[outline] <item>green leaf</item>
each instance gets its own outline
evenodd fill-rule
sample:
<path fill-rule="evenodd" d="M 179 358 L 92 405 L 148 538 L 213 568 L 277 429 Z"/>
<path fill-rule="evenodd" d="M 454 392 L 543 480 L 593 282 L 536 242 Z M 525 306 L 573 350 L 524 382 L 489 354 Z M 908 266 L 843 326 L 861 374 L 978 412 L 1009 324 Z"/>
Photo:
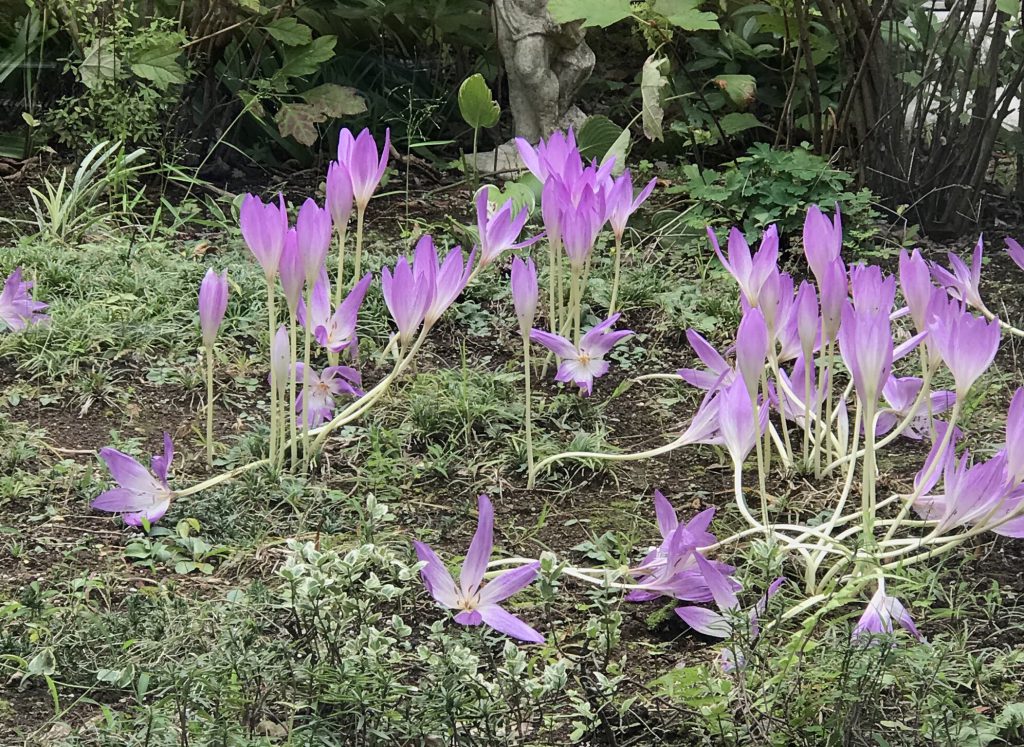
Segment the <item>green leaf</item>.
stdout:
<path fill-rule="evenodd" d="M 299 23 L 295 17 L 288 17 L 278 18 L 264 28 L 273 38 L 287 46 L 300 46 L 310 44 L 312 40 L 312 31 L 308 26 Z"/>
<path fill-rule="evenodd" d="M 610 159 L 614 158 L 614 163 L 611 174 L 618 176 L 625 170 L 626 161 L 631 143 L 630 132 L 628 128 L 624 128 L 618 137 L 609 148 L 602 159 L 602 165 Z"/>
<path fill-rule="evenodd" d="M 1020 3 L 1016 0 L 996 0 L 996 4 L 997 10 L 1008 15 L 1012 18 L 1015 18 L 1018 14 L 1020 10 Z"/>
<path fill-rule="evenodd" d="M 622 129 L 606 117 L 599 115 L 589 117 L 584 123 L 577 134 L 577 144 L 581 154 L 587 160 L 596 158 L 601 159 L 609 152 L 620 136 Z"/>
<path fill-rule="evenodd" d="M 753 128 L 765 126 L 753 114 L 744 112 L 732 112 L 722 117 L 719 121 L 722 130 L 728 135 L 736 134 Z"/>
<path fill-rule="evenodd" d="M 165 36 L 155 44 L 134 51 L 131 63 L 131 71 L 138 77 L 153 82 L 157 88 L 163 90 L 171 85 L 186 83 L 186 71 L 177 61 L 182 52 L 180 38 L 173 36 L 169 37 Z"/>
<path fill-rule="evenodd" d="M 321 64 L 333 58 L 336 41 L 336 37 L 332 35 L 325 35 L 314 39 L 310 44 L 300 47 L 289 48 L 285 50 L 283 64 L 274 76 L 277 80 L 312 75 L 318 72 Z"/>
<path fill-rule="evenodd" d="M 642 108 L 641 112 L 644 134 L 648 139 L 663 141 L 663 130 L 662 125 L 664 114 L 661 104 L 662 88 L 669 82 L 662 72 L 667 71 L 668 63 L 667 58 L 657 58 L 651 54 L 643 64 L 641 83 Z"/>
<path fill-rule="evenodd" d="M 654 12 L 665 17 L 670 23 L 686 31 L 716 30 L 720 28 L 717 17 L 714 13 L 699 10 L 700 0 L 657 0 L 653 8 Z"/>
<path fill-rule="evenodd" d="M 319 134 L 316 126 L 327 119 L 326 113 L 316 106 L 306 103 L 283 103 L 277 112 L 275 118 L 280 134 L 285 137 L 291 137 L 303 145 L 312 146 L 316 141 Z"/>
<path fill-rule="evenodd" d="M 548 11 L 553 19 L 559 23 L 566 23 L 577 20 L 583 20 L 583 27 L 607 27 L 632 15 L 632 9 L 629 0 L 549 0 Z"/>
<path fill-rule="evenodd" d="M 310 105 L 318 108 L 328 117 L 336 118 L 351 117 L 367 111 L 367 106 L 365 101 L 354 88 L 331 83 L 325 83 L 301 94 L 302 98 Z"/>
<path fill-rule="evenodd" d="M 458 101 L 460 112 L 465 122 L 474 129 L 493 127 L 498 122 L 500 115 L 500 106 L 493 98 L 492 94 L 482 75 L 478 73 L 466 79 L 459 88 Z"/>
<path fill-rule="evenodd" d="M 102 37 L 96 39 L 84 52 L 84 57 L 78 68 L 78 72 L 83 84 L 88 88 L 93 89 L 105 81 L 121 77 L 121 63 L 114 51 L 114 44 L 109 38 Z"/>
<path fill-rule="evenodd" d="M 744 107 L 752 103 L 756 90 L 756 81 L 752 76 L 739 74 L 724 74 L 716 77 L 713 82 L 721 88 L 729 99 L 737 106 Z"/>

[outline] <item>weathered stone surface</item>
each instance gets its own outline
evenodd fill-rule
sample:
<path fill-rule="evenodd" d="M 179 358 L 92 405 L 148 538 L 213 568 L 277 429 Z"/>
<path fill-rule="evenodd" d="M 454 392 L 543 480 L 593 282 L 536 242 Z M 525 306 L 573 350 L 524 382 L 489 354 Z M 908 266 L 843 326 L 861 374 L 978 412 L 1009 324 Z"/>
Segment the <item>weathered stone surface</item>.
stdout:
<path fill-rule="evenodd" d="M 510 106 L 514 118 L 516 135 L 534 143 L 557 129 L 581 121 L 584 116 L 574 104 L 575 95 L 592 72 L 595 60 L 594 54 L 585 41 L 585 32 L 579 22 L 560 24 L 553 20 L 547 9 L 547 0 L 494 0 L 498 44 L 507 70 Z"/>

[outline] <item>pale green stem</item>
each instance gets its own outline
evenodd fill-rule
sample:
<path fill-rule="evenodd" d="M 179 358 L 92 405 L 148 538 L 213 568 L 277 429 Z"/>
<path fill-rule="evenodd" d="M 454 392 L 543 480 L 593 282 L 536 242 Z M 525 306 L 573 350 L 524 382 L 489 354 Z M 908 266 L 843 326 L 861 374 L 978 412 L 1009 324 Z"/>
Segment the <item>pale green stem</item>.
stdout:
<path fill-rule="evenodd" d="M 884 437 L 875 443 L 875 449 L 882 449 L 897 439 L 917 415 L 925 398 L 930 397 L 930 375 L 925 375 L 923 379 L 922 386 L 915 401 L 902 420 Z M 822 472 L 827 473 L 838 467 L 857 458 L 864 456 L 864 450 L 858 451 L 855 445 L 850 453 L 843 456 L 826 465 Z"/>
<path fill-rule="evenodd" d="M 357 282 L 361 275 L 361 263 L 363 243 L 364 223 L 364 219 L 366 206 L 361 205 L 357 205 L 356 247 L 355 245 L 354 269 L 353 283 Z"/>
<path fill-rule="evenodd" d="M 277 390 L 278 386 L 275 367 L 270 365 L 270 435 L 269 452 L 272 463 L 276 455 L 278 433 L 277 422 L 278 416 Z M 268 342 L 272 351 L 276 329 L 275 288 L 273 278 L 268 276 L 267 281 L 268 331 Z"/>
<path fill-rule="evenodd" d="M 334 303 L 336 308 L 341 302 L 345 285 L 344 281 L 345 255 L 347 231 L 347 224 L 339 227 L 338 234 L 338 245 L 339 249 L 338 260 L 338 270 L 336 278 L 335 296 Z M 355 280 L 358 281 L 358 275 Z"/>
<path fill-rule="evenodd" d="M 875 543 L 874 530 L 875 511 L 874 488 L 876 475 L 875 444 L 875 432 L 876 428 L 875 417 L 876 403 L 873 398 L 869 401 L 861 405 L 864 411 L 865 446 L 862 470 L 862 500 L 863 543 L 866 548 L 873 548 Z"/>
<path fill-rule="evenodd" d="M 214 365 L 213 346 L 211 345 L 205 348 L 207 363 L 207 396 L 206 439 L 207 463 L 211 469 L 213 465 L 214 448 L 213 433 L 214 409 Z"/>
<path fill-rule="evenodd" d="M 289 398 L 283 409 L 286 419 L 289 424 L 289 429 L 291 445 L 291 460 L 293 470 L 298 463 L 298 446 L 297 415 L 295 405 L 297 398 L 297 374 L 295 364 L 298 355 L 297 336 L 297 314 L 293 311 L 290 316 L 289 345 L 290 358 L 289 365 Z M 307 324 L 310 324 L 307 311 Z"/>
<path fill-rule="evenodd" d="M 609 316 L 615 313 L 616 306 L 620 282 L 622 248 L 622 237 L 616 233 L 615 237 L 613 282 L 611 292 L 608 311 Z"/>
<path fill-rule="evenodd" d="M 308 315 L 311 308 L 312 284 L 307 277 L 306 295 L 307 322 L 304 326 L 304 345 L 303 400 L 304 410 L 302 414 L 302 460 L 304 467 L 308 468 L 310 457 L 309 414 L 310 375 L 311 341 L 311 321 Z"/>
<path fill-rule="evenodd" d="M 530 342 L 528 334 L 524 334 L 522 338 L 524 353 L 524 416 L 528 473 L 528 489 L 532 489 L 535 483 L 534 460 L 532 433 L 531 357 Z"/>

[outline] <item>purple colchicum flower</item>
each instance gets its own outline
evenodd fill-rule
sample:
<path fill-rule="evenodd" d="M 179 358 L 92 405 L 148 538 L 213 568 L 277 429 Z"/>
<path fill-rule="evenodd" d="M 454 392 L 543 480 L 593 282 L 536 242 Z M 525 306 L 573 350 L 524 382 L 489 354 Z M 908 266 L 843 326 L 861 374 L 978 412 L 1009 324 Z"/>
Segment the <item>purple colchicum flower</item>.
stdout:
<path fill-rule="evenodd" d="M 368 129 L 363 129 L 355 138 L 346 127 L 341 133 L 339 140 L 338 162 L 344 165 L 349 176 L 354 200 L 360 211 L 364 211 L 381 180 L 388 164 L 390 148 L 390 129 L 386 129 L 383 149 L 379 152 L 374 138 Z"/>
<path fill-rule="evenodd" d="M 332 314 L 331 307 L 331 287 L 329 277 L 325 268 L 321 268 L 320 275 L 312 290 L 308 317 L 312 333 L 318 343 L 333 354 L 356 345 L 356 329 L 358 318 L 358 313 L 373 277 L 371 273 L 367 273 L 352 289 Z M 307 310 L 304 302 L 300 301 L 297 311 L 297 319 L 304 328 L 307 322 Z"/>
<path fill-rule="evenodd" d="M 575 382 L 586 397 L 592 393 L 593 380 L 607 373 L 609 369 L 609 363 L 602 359 L 615 345 L 633 334 L 631 330 L 612 330 L 611 328 L 621 315 L 617 313 L 592 328 L 581 337 L 578 349 L 568 338 L 536 328 L 530 332 L 530 339 L 546 347 L 557 355 L 560 363 L 555 380 L 562 382 Z"/>
<path fill-rule="evenodd" d="M 876 435 L 881 436 L 889 432 L 900 422 L 909 415 L 924 382 L 918 377 L 890 377 L 882 389 L 882 395 L 892 412 L 881 412 L 876 419 Z M 900 434 L 910 439 L 919 440 L 930 437 L 933 425 L 928 421 L 929 405 L 923 402 L 907 426 Z M 956 402 L 956 394 L 950 391 L 940 390 L 930 392 L 930 410 L 933 415 L 941 413 L 949 409 Z"/>
<path fill-rule="evenodd" d="M 825 341 L 835 340 L 841 323 L 842 313 L 848 301 L 848 286 L 846 270 L 843 261 L 838 258 L 822 268 L 822 276 L 819 282 L 819 289 L 823 337 Z"/>
<path fill-rule="evenodd" d="M 728 259 L 723 255 L 714 231 L 709 227 L 707 233 L 716 254 L 723 265 L 739 284 L 744 300 L 751 306 L 755 306 L 758 302 L 759 293 L 762 285 L 777 265 L 779 239 L 776 226 L 770 225 L 764 233 L 760 247 L 752 257 L 746 240 L 742 233 L 735 227 L 730 230 L 728 241 Z"/>
<path fill-rule="evenodd" d="M 268 378 L 268 383 L 276 382 L 279 393 L 284 393 L 289 385 L 290 359 L 290 343 L 288 329 L 285 325 L 280 325 L 271 343 L 271 354 L 270 359 L 272 374 Z"/>
<path fill-rule="evenodd" d="M 478 193 L 476 199 L 477 224 L 479 243 L 479 264 L 481 268 L 488 266 L 504 251 L 526 247 L 539 240 L 540 236 L 536 236 L 522 242 L 517 242 L 528 218 L 528 212 L 525 207 L 516 215 L 512 216 L 513 206 L 512 200 L 507 201 L 490 216 L 489 211 L 488 189 L 484 187 Z"/>
<path fill-rule="evenodd" d="M 571 265 L 578 270 L 584 267 L 587 259 L 592 252 L 597 238 L 606 220 L 604 203 L 602 198 L 597 192 L 583 191 L 575 205 L 567 197 L 562 203 L 559 224 L 564 251 Z"/>
<path fill-rule="evenodd" d="M 973 253 L 970 269 L 960 257 L 952 253 L 947 255 L 951 270 L 947 270 L 939 265 L 933 263 L 931 268 L 934 279 L 947 290 L 950 296 L 980 311 L 986 310 L 980 295 L 980 279 L 983 250 L 983 236 L 980 236 Z"/>
<path fill-rule="evenodd" d="M 50 317 L 40 313 L 43 309 L 47 308 L 47 304 L 33 300 L 29 292 L 35 284 L 31 281 L 23 281 L 21 267 L 15 269 L 6 279 L 0 297 L 0 320 L 12 331 L 21 331 L 30 325 L 46 321 Z"/>
<path fill-rule="evenodd" d="M 347 227 L 353 209 L 354 199 L 351 179 L 346 164 L 338 161 L 332 161 L 329 166 L 326 181 L 326 205 L 330 212 L 334 227 L 341 231 Z"/>
<path fill-rule="evenodd" d="M 953 375 L 956 385 L 957 396 L 963 399 L 973 384 L 991 364 L 998 349 L 1000 338 L 1000 326 L 997 320 L 989 322 L 966 311 L 956 301 L 950 301 L 928 310 L 934 312 L 929 324 L 928 338 L 931 347 L 936 351 Z"/>
<path fill-rule="evenodd" d="M 436 282 L 429 267 L 415 273 L 413 268 L 405 257 L 400 257 L 393 272 L 385 266 L 381 271 L 382 291 L 386 305 L 397 326 L 399 343 L 403 345 L 411 341 L 433 302 Z"/>
<path fill-rule="evenodd" d="M 923 640 L 909 613 L 899 600 L 885 593 L 884 583 L 880 582 L 878 588 L 872 597 L 853 631 L 852 636 L 853 641 L 870 643 L 882 637 L 891 635 L 894 631 L 894 622 L 904 629 L 919 641 Z"/>
<path fill-rule="evenodd" d="M 510 285 L 514 308 L 521 333 L 524 338 L 529 336 L 536 314 L 539 292 L 536 268 L 532 259 L 528 258 L 525 262 L 519 256 L 512 259 Z"/>
<path fill-rule="evenodd" d="M 1024 482 L 1024 387 L 1016 389 L 1008 410 L 1006 420 L 1006 449 L 1008 474 L 1012 485 L 1016 487 Z"/>
<path fill-rule="evenodd" d="M 638 566 L 631 571 L 632 575 L 637 576 L 636 585 L 642 588 L 635 588 L 625 597 L 626 601 L 635 602 L 649 601 L 666 595 L 686 601 L 701 602 L 711 601 L 713 596 L 695 560 L 700 548 L 712 545 L 716 542 L 715 536 L 707 531 L 716 511 L 714 507 L 703 510 L 684 523 L 679 522 L 676 512 L 663 494 L 656 490 L 653 495 L 658 528 L 662 538 L 660 545 L 651 549 Z M 734 570 L 725 564 L 715 563 L 716 568 L 727 576 Z"/>
<path fill-rule="evenodd" d="M 344 394 L 354 397 L 362 396 L 360 372 L 348 366 L 334 366 L 326 368 L 319 375 L 310 365 L 308 372 L 302 362 L 295 362 L 296 380 L 304 383 L 294 407 L 299 415 L 299 424 L 307 423 L 309 428 L 315 428 L 331 419 L 335 408 L 335 397 Z"/>
<path fill-rule="evenodd" d="M 556 130 L 545 140 L 541 140 L 535 148 L 523 138 L 516 138 L 516 143 L 522 162 L 533 175 L 542 183 L 546 183 L 550 174 L 564 178 L 570 174 L 582 171 L 583 165 L 572 128 L 566 134 Z"/>
<path fill-rule="evenodd" d="M 825 216 L 817 205 L 812 205 L 808 208 L 803 231 L 803 242 L 805 257 L 820 286 L 828 266 L 838 260 L 842 249 L 842 235 L 841 214 L 838 204 L 832 222 Z"/>
<path fill-rule="evenodd" d="M 943 480 L 943 493 L 939 495 L 923 495 L 915 502 L 914 507 L 923 519 L 938 521 L 935 532 L 940 533 L 953 528 L 979 523 L 991 518 L 994 514 L 1007 500 L 1006 454 L 1001 452 L 986 462 L 972 463 L 969 452 L 956 459 L 954 450 L 950 448 L 944 461 Z"/>
<path fill-rule="evenodd" d="M 686 335 L 688 341 L 701 362 L 705 365 L 706 369 L 683 368 L 677 370 L 677 374 L 686 382 L 700 389 L 709 390 L 722 386 L 727 386 L 734 380 L 736 373 L 721 354 L 703 337 L 693 329 L 688 329 Z"/>
<path fill-rule="evenodd" d="M 323 266 L 331 245 L 332 231 L 331 215 L 327 209 L 321 207 L 309 197 L 300 208 L 296 221 L 295 229 L 297 248 L 303 262 L 306 284 L 314 283 Z"/>
<path fill-rule="evenodd" d="M 767 403 L 759 408 L 759 423 L 755 423 L 753 399 L 742 379 L 738 379 L 729 386 L 723 389 L 719 406 L 718 426 L 721 432 L 722 441 L 736 465 L 741 465 L 755 445 L 757 439 L 763 432 L 766 425 Z"/>
<path fill-rule="evenodd" d="M 154 456 L 151 461 L 152 471 L 148 470 L 134 458 L 114 448 L 106 447 L 100 450 L 100 455 L 118 486 L 100 494 L 91 504 L 93 508 L 105 511 L 122 513 L 124 522 L 132 526 L 143 526 L 143 522 L 154 523 L 164 516 L 174 495 L 168 484 L 168 474 L 174 455 L 174 448 L 169 433 L 164 433 L 164 454 Z"/>
<path fill-rule="evenodd" d="M 428 327 L 433 326 L 464 289 L 469 281 L 476 252 L 471 250 L 470 256 L 464 260 L 461 247 L 457 246 L 453 247 L 441 263 L 432 238 L 429 234 L 420 238 L 415 249 L 413 267 L 414 274 L 430 280 L 434 285 L 432 298 L 424 313 L 424 324 Z"/>
<path fill-rule="evenodd" d="M 208 350 L 212 347 L 225 314 L 228 298 L 228 278 L 226 269 L 220 276 L 211 267 L 205 275 L 200 287 L 198 307 L 202 334 L 202 343 Z"/>
<path fill-rule="evenodd" d="M 899 272 L 901 289 L 911 317 L 918 332 L 927 332 L 928 320 L 927 310 L 936 289 L 932 282 L 928 264 L 916 249 L 909 255 L 904 248 L 899 255 Z"/>
<path fill-rule="evenodd" d="M 744 314 L 737 331 L 736 348 L 736 367 L 745 382 L 750 398 L 754 398 L 758 390 L 760 379 L 765 367 L 769 346 L 768 331 L 763 314 L 756 308 L 750 308 Z"/>
<path fill-rule="evenodd" d="M 627 168 L 621 176 L 614 180 L 611 187 L 608 191 L 607 198 L 608 221 L 617 240 L 621 242 L 630 216 L 648 199 L 656 184 L 657 179 L 651 179 L 634 199 L 632 178 Z"/>
<path fill-rule="evenodd" d="M 853 306 L 859 312 L 877 313 L 881 312 L 890 313 L 895 303 L 896 283 L 895 277 L 891 275 L 884 275 L 877 265 L 856 264 L 849 268 L 850 284 Z"/>
<path fill-rule="evenodd" d="M 288 227 L 288 218 L 283 195 L 279 195 L 278 204 L 270 203 L 264 204 L 260 198 L 249 193 L 244 199 L 240 211 L 240 226 L 243 237 L 248 247 L 261 266 L 269 284 L 277 273 Z"/>
<path fill-rule="evenodd" d="M 445 565 L 429 545 L 416 541 L 414 545 L 418 559 L 426 564 L 420 571 L 428 593 L 442 606 L 458 611 L 453 620 L 461 625 L 474 626 L 484 623 L 503 634 L 527 643 L 543 643 L 543 636 L 516 616 L 510 613 L 499 604 L 530 584 L 536 577 L 540 564 L 533 562 L 500 574 L 485 585 L 481 586 L 493 548 L 494 511 L 488 496 L 481 494 L 478 499 L 478 526 L 463 563 L 458 587 Z"/>
<path fill-rule="evenodd" d="M 284 243 L 279 262 L 279 278 L 288 308 L 290 313 L 296 313 L 299 305 L 302 301 L 303 290 L 306 282 L 305 265 L 298 246 L 297 233 L 294 228 L 289 228 L 286 234 Z"/>
<path fill-rule="evenodd" d="M 842 357 L 854 380 L 855 389 L 861 404 L 874 407 L 882 387 L 889 377 L 894 355 L 894 347 L 888 309 L 860 311 L 848 302 L 842 313 L 842 323 L 839 329 L 839 344 Z"/>

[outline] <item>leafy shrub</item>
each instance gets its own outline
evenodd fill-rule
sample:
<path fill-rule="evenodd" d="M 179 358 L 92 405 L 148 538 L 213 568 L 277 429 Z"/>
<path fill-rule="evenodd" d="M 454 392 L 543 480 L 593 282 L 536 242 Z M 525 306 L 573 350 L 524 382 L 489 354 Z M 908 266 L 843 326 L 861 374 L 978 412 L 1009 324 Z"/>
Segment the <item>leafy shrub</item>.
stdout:
<path fill-rule="evenodd" d="M 665 191 L 687 195 L 696 204 L 686 215 L 686 223 L 699 231 L 708 225 L 741 225 L 747 233 L 776 222 L 781 235 L 796 233 L 802 228 L 807 204 L 820 204 L 826 207 L 838 202 L 842 207 L 844 224 L 870 229 L 867 225 L 875 215 L 872 205 L 872 195 L 868 189 L 852 190 L 853 176 L 835 168 L 825 159 L 812 153 L 806 144 L 791 150 L 776 149 L 762 142 L 751 147 L 747 154 L 723 165 L 718 169 L 703 169 L 692 163 L 682 168 L 684 182 Z"/>

